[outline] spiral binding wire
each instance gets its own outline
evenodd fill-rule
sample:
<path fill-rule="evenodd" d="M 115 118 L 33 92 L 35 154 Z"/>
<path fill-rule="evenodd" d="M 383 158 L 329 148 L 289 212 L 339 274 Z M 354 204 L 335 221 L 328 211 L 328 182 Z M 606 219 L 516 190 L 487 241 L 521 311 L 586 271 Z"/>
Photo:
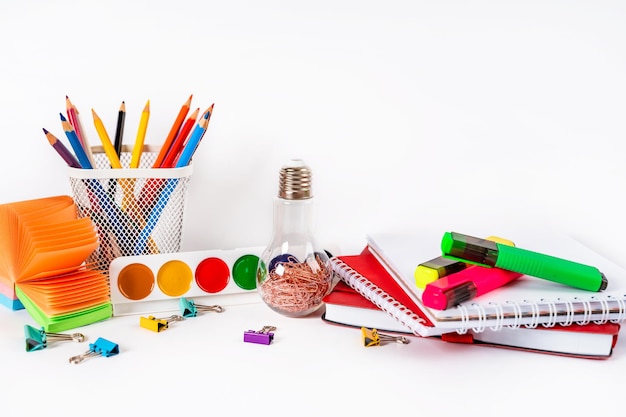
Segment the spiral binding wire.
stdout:
<path fill-rule="evenodd" d="M 542 299 L 537 301 L 525 300 L 521 303 L 507 301 L 502 304 L 490 303 L 486 306 L 478 303 L 460 304 L 455 309 L 458 316 L 458 326 L 455 330 L 459 334 L 464 334 L 470 330 L 478 333 L 484 331 L 487 325 L 493 330 L 498 330 L 505 326 L 513 329 L 521 327 L 534 328 L 540 326 L 548 328 L 557 325 L 568 326 L 574 323 L 581 325 L 588 324 L 594 316 L 599 316 L 593 323 L 602 324 L 608 321 L 616 323 L 626 320 L 626 301 L 610 296 L 600 296 L 591 296 L 587 299 L 576 298 L 568 300 L 558 298 L 554 300 Z M 409 319 L 425 324 L 425 320 L 413 313 L 345 263 L 339 259 L 332 257 L 331 262 L 336 272 L 347 284 L 373 303 L 382 310 L 390 314 L 408 328 L 413 329 L 412 325 L 401 318 Z M 548 316 L 548 320 L 540 324 L 541 318 Z M 579 313 L 576 309 L 576 305 L 581 306 Z M 421 336 L 417 331 L 412 330 L 416 335 Z"/>
<path fill-rule="evenodd" d="M 368 281 L 359 273 L 351 269 L 342 261 L 336 258 L 331 258 L 331 262 L 335 268 L 339 270 L 338 275 L 352 288 L 360 294 L 372 302 L 380 309 L 388 313 L 403 325 L 412 330 L 416 336 L 421 336 L 417 330 L 413 329 L 412 324 L 416 322 L 426 324 L 425 320 L 414 313 L 390 296 L 377 286 Z M 385 300 L 385 305 L 377 300 Z M 380 297 L 373 297 L 375 293 Z"/>

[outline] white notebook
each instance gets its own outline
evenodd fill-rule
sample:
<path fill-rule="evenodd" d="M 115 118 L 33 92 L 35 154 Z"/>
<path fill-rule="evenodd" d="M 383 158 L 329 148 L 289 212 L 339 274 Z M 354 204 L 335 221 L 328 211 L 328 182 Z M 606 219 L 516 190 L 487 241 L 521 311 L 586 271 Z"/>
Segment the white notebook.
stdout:
<path fill-rule="evenodd" d="M 462 332 L 469 330 L 481 331 L 486 328 L 500 329 L 504 326 L 517 327 L 523 325 L 527 327 L 545 326 L 550 327 L 556 324 L 619 322 L 626 319 L 626 270 L 606 259 L 569 236 L 541 230 L 534 233 L 528 230 L 503 233 L 496 231 L 481 232 L 460 230 L 443 230 L 437 231 L 426 229 L 409 231 L 370 233 L 367 237 L 368 245 L 374 254 L 437 328 L 452 329 Z M 606 276 L 608 283 L 606 290 L 599 292 L 586 291 L 550 281 L 525 275 L 500 288 L 446 310 L 436 310 L 425 307 L 421 301 L 422 290 L 415 285 L 414 272 L 418 265 L 441 255 L 441 239 L 445 232 L 457 232 L 477 237 L 496 236 L 512 240 L 517 247 L 597 267 Z"/>

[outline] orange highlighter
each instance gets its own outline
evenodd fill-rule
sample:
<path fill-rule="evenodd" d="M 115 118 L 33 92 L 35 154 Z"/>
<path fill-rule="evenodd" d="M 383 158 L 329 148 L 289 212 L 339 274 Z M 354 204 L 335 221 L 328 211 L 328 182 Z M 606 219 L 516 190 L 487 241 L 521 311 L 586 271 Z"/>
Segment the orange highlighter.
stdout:
<path fill-rule="evenodd" d="M 438 310 L 444 310 L 450 308 L 500 287 L 523 275 L 524 274 L 498 268 L 475 265 L 467 265 L 467 267 L 459 271 L 430 282 L 424 287 L 424 291 L 422 295 L 422 301 L 425 306 L 431 308 Z M 487 239 L 511 246 L 515 246 L 513 242 L 503 239 L 495 237 L 491 237 Z"/>

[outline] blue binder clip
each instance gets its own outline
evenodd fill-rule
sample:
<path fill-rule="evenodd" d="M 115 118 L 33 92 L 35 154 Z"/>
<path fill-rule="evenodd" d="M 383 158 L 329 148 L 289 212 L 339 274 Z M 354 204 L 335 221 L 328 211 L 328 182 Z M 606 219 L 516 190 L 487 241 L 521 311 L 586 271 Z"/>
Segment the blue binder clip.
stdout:
<path fill-rule="evenodd" d="M 83 354 L 74 356 L 69 359 L 69 363 L 77 364 L 90 357 L 96 356 L 100 355 L 104 357 L 108 357 L 113 356 L 119 354 L 119 348 L 117 344 L 103 338 L 98 338 L 95 343 L 91 343 L 89 346 L 89 350 Z"/>
<path fill-rule="evenodd" d="M 220 313 L 224 311 L 224 308 L 218 305 L 208 306 L 203 305 L 195 304 L 194 300 L 181 297 L 179 301 L 179 305 L 181 313 L 184 318 L 190 318 L 197 317 L 199 311 L 211 311 Z"/>
<path fill-rule="evenodd" d="M 244 336 L 243 340 L 244 342 L 268 345 L 272 343 L 275 334 L 271 332 L 277 329 L 273 326 L 264 326 L 261 330 L 257 331 L 249 330 L 244 332 Z"/>
<path fill-rule="evenodd" d="M 181 321 L 185 319 L 179 315 L 173 315 L 166 318 L 157 318 L 153 316 L 144 317 L 140 317 L 140 326 L 149 330 L 157 332 L 160 332 L 169 328 L 169 323 L 175 321 Z"/>
<path fill-rule="evenodd" d="M 66 334 L 45 332 L 44 328 L 38 329 L 28 325 L 24 325 L 26 351 L 28 352 L 43 349 L 47 347 L 49 341 L 67 341 L 69 340 L 77 342 L 82 342 L 86 339 L 84 335 L 80 333 Z"/>

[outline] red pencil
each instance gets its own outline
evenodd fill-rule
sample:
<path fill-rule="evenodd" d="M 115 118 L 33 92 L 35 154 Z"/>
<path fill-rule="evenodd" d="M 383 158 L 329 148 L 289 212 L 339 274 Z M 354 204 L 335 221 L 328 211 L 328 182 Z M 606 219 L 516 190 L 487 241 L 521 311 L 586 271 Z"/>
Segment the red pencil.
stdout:
<path fill-rule="evenodd" d="M 71 102 L 68 96 L 66 94 L 66 102 L 67 118 L 70 124 L 73 128 L 92 166 L 96 166 L 93 156 L 91 148 L 87 138 L 84 133 L 82 125 L 80 121 L 79 112 L 75 105 Z"/>
<path fill-rule="evenodd" d="M 170 150 L 167 154 L 161 165 L 162 168 L 173 168 L 179 155 L 181 150 L 182 150 L 191 130 L 195 123 L 199 114 L 200 108 L 197 108 L 187 120 L 176 137 L 170 148 Z"/>
<path fill-rule="evenodd" d="M 153 168 L 158 168 L 160 167 L 174 140 L 182 125 L 189 110 L 193 95 L 190 95 L 187 101 L 183 105 L 180 110 L 174 123 L 153 165 Z"/>

